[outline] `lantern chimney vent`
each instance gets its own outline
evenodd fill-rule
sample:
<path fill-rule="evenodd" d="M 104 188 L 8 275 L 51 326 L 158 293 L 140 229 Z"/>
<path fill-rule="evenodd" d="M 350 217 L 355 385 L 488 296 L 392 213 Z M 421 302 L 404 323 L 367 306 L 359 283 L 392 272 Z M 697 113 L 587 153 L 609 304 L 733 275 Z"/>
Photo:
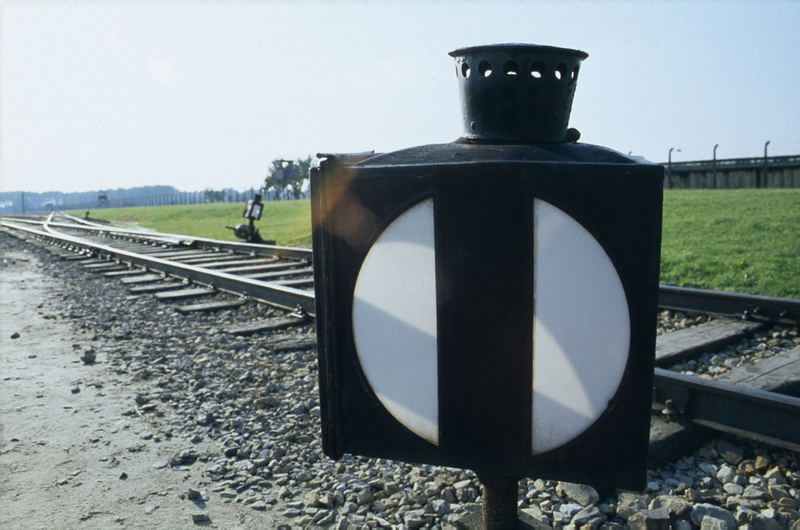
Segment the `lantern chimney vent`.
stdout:
<path fill-rule="evenodd" d="M 508 143 L 548 143 L 576 141 L 580 133 L 573 129 L 567 129 L 580 63 L 588 54 L 579 50 L 528 44 L 497 44 L 462 48 L 449 52 L 456 62 L 456 71 L 460 88 L 466 141 Z"/>

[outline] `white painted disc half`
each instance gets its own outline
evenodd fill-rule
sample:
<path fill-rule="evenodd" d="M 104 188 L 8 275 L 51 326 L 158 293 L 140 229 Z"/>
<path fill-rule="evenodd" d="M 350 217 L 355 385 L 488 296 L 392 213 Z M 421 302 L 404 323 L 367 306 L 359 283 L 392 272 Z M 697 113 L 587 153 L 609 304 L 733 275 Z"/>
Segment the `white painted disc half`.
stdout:
<path fill-rule="evenodd" d="M 601 415 L 618 388 L 627 362 L 630 337 L 630 322 L 627 302 L 622 284 L 612 262 L 597 240 L 572 217 L 545 201 L 534 199 L 534 326 L 532 440 L 532 453 L 537 454 L 559 447 L 580 435 Z"/>
<path fill-rule="evenodd" d="M 369 384 L 384 407 L 404 426 L 427 441 L 438 445 L 438 369 L 435 250 L 434 243 L 434 199 L 426 199 L 404 212 L 387 227 L 370 249 L 360 269 L 354 292 L 353 311 L 353 333 L 358 360 Z"/>

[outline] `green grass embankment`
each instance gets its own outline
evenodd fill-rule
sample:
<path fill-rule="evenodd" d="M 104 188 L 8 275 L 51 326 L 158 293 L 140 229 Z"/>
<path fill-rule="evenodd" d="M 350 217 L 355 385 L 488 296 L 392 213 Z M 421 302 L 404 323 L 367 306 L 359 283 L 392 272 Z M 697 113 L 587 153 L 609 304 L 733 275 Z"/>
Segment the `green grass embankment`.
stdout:
<path fill-rule="evenodd" d="M 90 211 L 90 217 L 107 220 L 118 226 L 152 229 L 156 231 L 231 241 L 237 240 L 232 231 L 224 227 L 248 222 L 241 217 L 244 207 L 243 203 L 212 203 L 208 204 L 104 209 L 94 209 Z M 254 224 L 264 239 L 274 239 L 278 245 L 309 247 L 311 243 L 310 208 L 308 199 L 307 200 L 279 201 L 265 203 L 261 219 Z M 80 217 L 85 216 L 85 211 L 71 211 L 70 214 Z"/>
<path fill-rule="evenodd" d="M 742 189 L 738 190 L 665 190 L 661 274 L 661 282 L 683 286 L 794 298 L 800 299 L 800 189 Z M 218 203 L 197 205 L 91 210 L 91 217 L 106 219 L 119 225 L 138 226 L 159 231 L 229 240 L 237 239 L 225 226 L 241 223 L 242 204 Z M 261 220 L 255 223 L 263 238 L 275 240 L 281 245 L 309 247 L 311 237 L 309 200 L 266 202 Z M 83 217 L 84 211 L 72 213 Z"/>
<path fill-rule="evenodd" d="M 737 189 L 733 190 L 665 190 L 664 202 L 661 274 L 661 283 L 800 299 L 800 189 Z"/>

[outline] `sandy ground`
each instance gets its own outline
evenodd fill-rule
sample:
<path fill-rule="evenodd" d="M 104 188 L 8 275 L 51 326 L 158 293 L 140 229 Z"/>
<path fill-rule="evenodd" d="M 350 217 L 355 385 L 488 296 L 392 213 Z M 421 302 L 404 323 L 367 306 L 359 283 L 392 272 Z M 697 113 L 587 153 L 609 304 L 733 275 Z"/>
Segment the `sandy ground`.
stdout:
<path fill-rule="evenodd" d="M 192 528 L 199 525 L 220 528 L 274 528 L 278 526 L 271 514 L 232 503 L 208 488 L 214 487 L 202 474 L 210 463 L 198 462 L 183 468 L 168 465 L 173 456 L 190 447 L 201 453 L 212 448 L 183 439 L 160 439 L 145 416 L 123 414 L 131 411 L 138 388 L 125 374 L 114 374 L 105 362 L 101 348 L 94 364 L 84 364 L 79 356 L 101 338 L 77 330 L 68 315 L 59 314 L 57 299 L 58 283 L 44 275 L 35 253 L 8 247 L 5 236 L 0 241 L 0 528 Z M 208 494 L 206 499 L 188 499 L 189 487 Z M 195 523 L 192 515 L 205 514 L 211 520 Z"/>

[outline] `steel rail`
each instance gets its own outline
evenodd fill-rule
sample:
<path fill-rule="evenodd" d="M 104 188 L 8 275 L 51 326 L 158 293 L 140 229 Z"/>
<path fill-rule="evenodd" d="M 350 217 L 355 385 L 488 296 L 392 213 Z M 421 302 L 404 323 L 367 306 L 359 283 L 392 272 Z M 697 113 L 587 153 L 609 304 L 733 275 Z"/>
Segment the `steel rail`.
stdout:
<path fill-rule="evenodd" d="M 682 374 L 655 367 L 654 388 L 654 402 L 664 404 L 669 398 L 680 416 L 693 423 L 717 431 L 741 436 L 796 451 L 800 450 L 800 398 Z"/>
<path fill-rule="evenodd" d="M 233 242 L 200 237 L 180 235 L 183 244 L 189 246 L 198 244 L 212 247 L 222 250 L 228 250 L 239 253 L 263 256 L 274 256 L 311 261 L 311 249 L 273 245 L 267 245 L 239 242 Z M 92 231 L 129 236 L 136 236 L 144 238 L 174 237 L 178 235 L 156 232 L 112 227 L 93 223 L 92 226 L 69 226 L 77 230 Z M 78 219 L 68 214 L 59 213 L 68 218 Z"/>
<path fill-rule="evenodd" d="M 173 234 L 166 234 L 154 232 L 140 231 L 110 227 L 106 225 L 86 226 L 79 224 L 72 224 L 56 222 L 51 220 L 47 223 L 52 227 L 89 231 L 96 231 L 99 233 L 103 233 L 123 235 L 136 235 L 148 240 L 156 242 L 177 245 L 183 244 L 188 246 L 192 241 L 184 236 Z M 18 218 L 3 218 L 4 224 L 8 222 L 23 223 L 41 226 L 45 221 L 41 220 Z M 65 214 L 59 214 L 73 219 L 77 222 L 86 222 L 80 219 Z"/>
<path fill-rule="evenodd" d="M 107 231 L 138 234 L 140 233 L 145 235 L 157 233 L 159 232 L 142 229 L 127 229 L 120 227 L 116 227 L 112 225 L 99 223 L 73 216 L 64 212 L 53 212 L 58 216 L 63 217 L 76 223 L 76 228 L 94 228 L 100 231 Z M 172 235 L 177 236 L 177 234 L 169 234 Z M 190 237 L 188 236 L 179 236 L 182 237 Z"/>
<path fill-rule="evenodd" d="M 136 235 L 148 241 L 173 245 L 181 245 L 187 247 L 192 246 L 192 240 L 183 238 L 185 236 L 174 235 L 170 238 L 168 234 L 152 233 L 148 233 L 144 232 Z M 110 229 L 112 230 L 64 223 L 51 222 L 47 225 L 54 228 L 69 229 L 80 231 L 95 231 L 100 235 L 105 233 L 109 234 L 120 235 L 129 237 L 135 234 L 126 234 L 120 230 Z"/>
<path fill-rule="evenodd" d="M 292 310 L 299 307 L 307 313 L 313 315 L 315 310 L 313 293 L 271 282 L 262 281 L 159 258 L 145 256 L 61 233 L 49 227 L 46 221 L 43 226 L 43 231 L 20 225 L 4 223 L 10 227 L 45 238 L 66 242 L 81 249 L 109 256 L 121 261 L 153 269 L 216 289 L 249 296 L 269 304 Z"/>
<path fill-rule="evenodd" d="M 43 221 L 42 219 L 37 219 L 17 217 L 2 217 L 0 220 L 4 223 L 8 222 L 41 225 Z"/>
<path fill-rule="evenodd" d="M 743 316 L 747 318 L 800 325 L 800 300 L 698 289 L 680 287 L 668 285 L 660 285 L 658 299 L 658 305 L 663 308 L 710 313 L 733 316 Z"/>
<path fill-rule="evenodd" d="M 110 225 L 105 225 L 91 221 L 87 219 L 83 219 L 66 213 L 61 211 L 60 210 L 57 214 L 68 219 L 72 220 L 72 221 L 81 225 L 101 227 L 104 226 L 108 226 Z"/>
<path fill-rule="evenodd" d="M 730 316 L 744 317 L 749 319 L 784 323 L 794 325 L 800 325 L 800 300 L 680 287 L 669 285 L 660 285 L 658 299 L 658 306 L 665 309 L 711 313 Z M 223 241 L 206 238 L 191 238 L 179 235 L 109 227 L 105 225 L 99 225 L 95 227 L 70 225 L 53 223 L 51 216 L 50 226 L 97 232 L 101 234 L 115 234 L 125 236 L 134 236 L 161 242 L 172 243 L 179 241 L 185 246 L 200 245 L 247 255 L 277 256 L 312 261 L 312 249 L 278 246 L 270 246 Z M 14 219 L 14 222 L 40 225 L 42 221 L 26 219 Z M 77 219 L 67 214 L 58 213 L 66 218 Z"/>
<path fill-rule="evenodd" d="M 659 286 L 658 304 L 661 308 L 711 313 L 732 316 L 741 316 L 748 318 L 796 325 L 800 325 L 800 300 L 707 290 L 694 288 L 687 288 L 663 284 Z M 308 248 L 257 245 L 255 244 L 228 242 L 204 238 L 190 238 L 194 242 L 213 246 L 221 250 L 227 250 L 240 253 L 244 251 L 258 255 L 274 255 L 312 261 L 312 251 Z M 176 237 L 176 234 L 150 233 L 150 236 Z M 97 229 L 110 230 L 107 226 L 99 225 Z M 72 218 L 68 214 L 60 214 Z"/>
<path fill-rule="evenodd" d="M 659 288 L 658 301 L 659 308 L 699 312 L 741 317 L 750 319 L 800 325 L 800 300 L 680 287 L 662 284 Z M 49 225 L 55 227 L 73 228 L 77 230 L 92 231 L 102 234 L 114 234 L 172 243 L 179 241 L 185 246 L 199 244 L 246 255 L 277 256 L 312 261 L 312 249 L 232 242 L 162 233 L 109 227 L 105 225 L 87 226 L 79 226 L 53 223 L 51 218 Z M 14 221 L 40 225 L 42 221 L 26 219 L 14 219 Z M 79 221 L 84 221 L 60 212 L 59 215 Z"/>
<path fill-rule="evenodd" d="M 226 250 L 247 255 L 284 257 L 294 259 L 301 259 L 310 262 L 312 258 L 312 251 L 308 248 L 304 248 L 225 241 L 207 238 L 115 227 L 88 222 L 67 214 L 59 213 L 58 215 L 70 218 L 81 224 L 73 224 L 50 222 L 50 226 L 73 229 L 79 231 L 85 231 L 127 237 L 137 237 L 149 240 L 165 242 L 172 244 L 181 244 L 185 246 L 198 246 L 211 247 L 221 250 Z M 30 224 L 41 225 L 43 221 L 30 219 L 14 218 L 3 218 L 12 222 L 22 222 Z"/>

